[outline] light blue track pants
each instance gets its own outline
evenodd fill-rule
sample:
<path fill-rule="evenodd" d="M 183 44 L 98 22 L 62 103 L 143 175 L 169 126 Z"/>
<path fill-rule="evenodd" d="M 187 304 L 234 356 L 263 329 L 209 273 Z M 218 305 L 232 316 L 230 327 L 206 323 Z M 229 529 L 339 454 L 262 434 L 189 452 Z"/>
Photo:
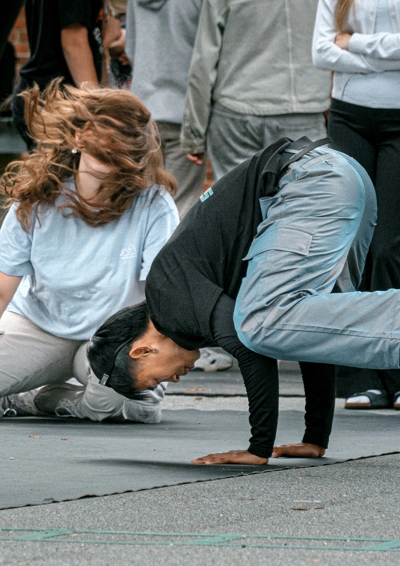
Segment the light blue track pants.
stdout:
<path fill-rule="evenodd" d="M 280 359 L 339 364 L 358 367 L 387 369 L 399 367 L 400 327 L 400 290 L 393 290 L 364 293 L 354 291 L 359 282 L 376 219 L 376 204 L 373 186 L 362 167 L 349 157 L 328 148 L 318 148 L 290 166 L 280 182 L 280 189 L 276 196 L 260 199 L 263 219 L 247 256 L 248 268 L 236 302 L 235 325 L 241 340 L 249 349 L 264 355 Z"/>

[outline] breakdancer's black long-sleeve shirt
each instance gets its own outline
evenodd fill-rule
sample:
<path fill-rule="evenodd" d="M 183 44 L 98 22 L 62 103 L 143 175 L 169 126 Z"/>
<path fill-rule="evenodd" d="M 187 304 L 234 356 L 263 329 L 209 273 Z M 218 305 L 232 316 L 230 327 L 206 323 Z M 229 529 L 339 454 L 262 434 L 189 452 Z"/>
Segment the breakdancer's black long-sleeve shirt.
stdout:
<path fill-rule="evenodd" d="M 259 199 L 265 196 L 266 188 L 271 181 L 270 174 L 263 170 L 269 159 L 282 145 L 286 140 L 280 140 L 233 170 L 217 182 L 189 212 L 167 243 L 154 260 L 146 282 L 146 296 L 151 319 L 158 331 L 172 339 L 180 346 L 189 350 L 209 346 L 219 345 L 238 359 L 249 399 L 250 422 L 252 431 L 249 452 L 261 457 L 270 457 L 275 439 L 278 413 L 278 378 L 276 361 L 248 350 L 238 339 L 233 323 L 234 303 L 247 268 L 245 257 L 262 219 Z M 301 364 L 306 396 L 306 431 L 302 441 L 327 447 L 333 416 L 335 389 L 333 367 L 322 364 Z"/>

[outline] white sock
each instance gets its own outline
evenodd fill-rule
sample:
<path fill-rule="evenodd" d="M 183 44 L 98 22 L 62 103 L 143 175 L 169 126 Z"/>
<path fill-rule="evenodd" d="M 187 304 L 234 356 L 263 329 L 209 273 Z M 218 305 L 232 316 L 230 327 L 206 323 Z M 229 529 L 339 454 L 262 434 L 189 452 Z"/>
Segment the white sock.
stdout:
<path fill-rule="evenodd" d="M 370 399 L 365 395 L 358 395 L 360 396 L 350 398 L 352 399 L 346 399 L 346 404 L 366 403 L 370 403 Z M 382 395 L 384 391 L 371 389 L 367 391 L 378 395 Z"/>

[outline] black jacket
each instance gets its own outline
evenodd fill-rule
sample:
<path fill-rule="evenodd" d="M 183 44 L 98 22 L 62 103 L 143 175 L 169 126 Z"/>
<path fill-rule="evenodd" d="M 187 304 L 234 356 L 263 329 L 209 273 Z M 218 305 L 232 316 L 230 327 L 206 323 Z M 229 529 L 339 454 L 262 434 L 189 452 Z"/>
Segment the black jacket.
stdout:
<path fill-rule="evenodd" d="M 146 296 L 152 321 L 157 329 L 185 348 L 192 349 L 215 345 L 210 329 L 210 315 L 219 297 L 223 292 L 232 298 L 236 299 L 247 265 L 243 260 L 262 220 L 259 199 L 265 195 L 268 175 L 261 176 L 268 159 L 288 140 L 282 139 L 237 167 L 218 181 L 213 186 L 189 212 L 154 260 L 146 282 Z"/>

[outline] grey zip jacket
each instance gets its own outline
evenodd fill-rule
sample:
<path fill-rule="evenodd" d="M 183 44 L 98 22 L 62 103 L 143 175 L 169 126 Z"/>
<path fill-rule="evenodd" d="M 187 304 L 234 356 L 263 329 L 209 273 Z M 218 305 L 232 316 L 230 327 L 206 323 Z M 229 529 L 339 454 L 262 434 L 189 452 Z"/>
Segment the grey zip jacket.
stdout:
<path fill-rule="evenodd" d="M 330 73 L 318 70 L 313 67 L 311 55 L 312 38 L 318 0 L 204 0 L 189 75 L 189 83 L 183 122 L 182 141 L 183 150 L 188 153 L 204 153 L 206 136 L 212 105 L 217 102 L 228 109 L 244 114 L 259 115 L 277 115 L 295 113 L 316 113 L 325 111 L 329 107 Z"/>

